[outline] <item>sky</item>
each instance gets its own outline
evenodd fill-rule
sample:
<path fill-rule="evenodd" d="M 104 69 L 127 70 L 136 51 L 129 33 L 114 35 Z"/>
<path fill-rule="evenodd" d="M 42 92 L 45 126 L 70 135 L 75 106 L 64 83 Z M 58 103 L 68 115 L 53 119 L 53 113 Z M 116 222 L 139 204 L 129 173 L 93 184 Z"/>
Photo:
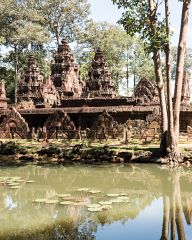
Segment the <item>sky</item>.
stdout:
<path fill-rule="evenodd" d="M 119 10 L 115 4 L 114 6 L 111 0 L 88 0 L 91 5 L 91 13 L 93 20 L 98 21 L 107 21 L 116 24 L 116 22 L 120 19 L 122 10 Z M 179 38 L 180 26 L 181 13 L 182 7 L 182 3 L 178 3 L 178 0 L 170 0 L 171 20 L 171 27 L 174 32 L 174 34 L 172 38 L 172 44 L 173 46 L 177 46 Z M 187 41 L 187 47 L 192 47 L 192 5 L 191 7 L 191 13 L 189 21 L 189 25 Z M 162 14 L 164 9 L 162 5 L 161 9 L 161 13 L 162 11 Z"/>

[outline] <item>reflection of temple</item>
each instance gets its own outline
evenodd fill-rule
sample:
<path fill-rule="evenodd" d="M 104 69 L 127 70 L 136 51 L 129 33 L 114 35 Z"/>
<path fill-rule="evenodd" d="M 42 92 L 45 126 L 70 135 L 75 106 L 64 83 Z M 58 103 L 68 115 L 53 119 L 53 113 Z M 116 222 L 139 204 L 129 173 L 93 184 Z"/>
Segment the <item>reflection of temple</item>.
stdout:
<path fill-rule="evenodd" d="M 155 83 L 145 79 L 141 79 L 134 91 L 133 97 L 121 97 L 117 96 L 116 88 L 112 80 L 112 76 L 109 68 L 104 58 L 103 52 L 99 49 L 96 52 L 88 73 L 88 78 L 86 82 L 82 83 L 79 72 L 79 66 L 75 64 L 73 55 L 67 42 L 62 40 L 51 64 L 51 75 L 44 79 L 34 57 L 30 55 L 28 60 L 27 65 L 24 69 L 21 78 L 17 84 L 17 102 L 16 109 L 25 120 L 30 129 L 35 128 L 43 128 L 48 118 L 50 119 L 58 112 L 58 108 L 63 112 L 69 116 L 75 127 L 74 129 L 84 130 L 89 129 L 101 132 L 96 134 L 100 136 L 107 136 L 115 137 L 119 125 L 125 127 L 128 120 L 132 122 L 133 128 L 147 129 L 144 134 L 147 133 L 146 139 L 157 135 L 159 131 L 159 100 Z M 185 73 L 183 82 L 181 112 L 181 130 L 186 130 L 188 126 L 192 126 L 192 108 L 189 104 L 190 97 L 189 84 L 189 76 Z M 0 94 L 0 108 L 4 109 L 1 113 L 0 124 L 10 112 L 7 108 L 7 100 L 5 94 L 4 83 L 0 85 L 1 96 Z M 100 128 L 98 124 L 98 119 L 105 119 L 100 125 L 105 126 Z M 110 121 L 106 120 L 104 113 L 110 116 Z"/>

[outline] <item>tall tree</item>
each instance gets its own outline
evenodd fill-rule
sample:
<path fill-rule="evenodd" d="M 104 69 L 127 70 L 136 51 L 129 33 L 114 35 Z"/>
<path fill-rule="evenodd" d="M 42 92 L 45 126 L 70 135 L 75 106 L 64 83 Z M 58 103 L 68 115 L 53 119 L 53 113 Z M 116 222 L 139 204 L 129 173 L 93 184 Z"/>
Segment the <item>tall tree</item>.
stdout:
<path fill-rule="evenodd" d="M 152 79 L 154 78 L 154 71 L 152 67 L 152 62 L 148 55 L 144 51 L 144 47 L 142 41 L 135 37 L 128 36 L 124 30 L 121 26 L 114 25 L 107 22 L 91 22 L 84 31 L 80 34 L 77 46 L 75 50 L 75 53 L 77 60 L 81 66 L 81 70 L 82 74 L 85 79 L 87 78 L 87 72 L 90 62 L 92 59 L 95 51 L 99 48 L 103 50 L 105 58 L 112 72 L 113 78 L 117 85 L 118 86 L 122 85 L 122 79 L 126 78 L 128 87 L 130 86 L 130 82 L 133 76 L 135 80 L 144 77 Z"/>
<path fill-rule="evenodd" d="M 47 32 L 47 30 L 43 24 L 43 18 L 39 11 L 33 7 L 34 1 L 25 0 L 21 1 L 10 0 L 4 1 L 0 0 L 0 35 L 3 40 L 3 44 L 8 47 L 14 49 L 14 58 L 15 80 L 15 92 L 18 78 L 19 60 L 19 55 L 23 50 L 33 46 L 34 45 L 41 45 L 49 41 L 49 35 Z"/>
<path fill-rule="evenodd" d="M 132 34 L 138 33 L 145 42 L 147 46 L 147 50 L 153 53 L 154 68 L 155 70 L 157 87 L 159 91 L 162 125 L 162 130 L 161 153 L 165 154 L 171 162 L 173 161 L 178 162 L 180 158 L 180 154 L 178 146 L 179 132 L 179 121 L 182 85 L 184 66 L 185 51 L 186 45 L 186 37 L 188 25 L 189 11 L 191 0 L 184 0 L 183 2 L 180 31 L 180 37 L 178 46 L 177 63 L 175 86 L 174 106 L 172 108 L 171 82 L 170 77 L 171 77 L 170 70 L 170 39 L 169 4 L 168 0 L 165 1 L 165 21 L 159 20 L 158 5 L 158 1 L 154 0 L 147 0 L 143 1 L 133 0 L 126 1 L 120 0 L 113 0 L 113 2 L 118 4 L 119 7 L 123 7 L 127 10 L 123 15 L 120 21 L 128 32 Z M 167 113 L 165 96 L 164 91 L 164 86 L 161 67 L 161 52 L 164 51 L 166 55 L 166 70 L 168 103 L 168 122 L 167 119 Z"/>
<path fill-rule="evenodd" d="M 77 39 L 77 34 L 84 29 L 86 25 L 89 20 L 90 10 L 90 6 L 87 0 L 45 0 L 43 1 L 35 0 L 39 9 L 42 13 L 44 17 L 46 25 L 49 26 L 49 30 L 54 38 L 56 39 L 58 45 L 60 42 L 61 38 L 65 38 L 69 41 L 73 41 Z"/>

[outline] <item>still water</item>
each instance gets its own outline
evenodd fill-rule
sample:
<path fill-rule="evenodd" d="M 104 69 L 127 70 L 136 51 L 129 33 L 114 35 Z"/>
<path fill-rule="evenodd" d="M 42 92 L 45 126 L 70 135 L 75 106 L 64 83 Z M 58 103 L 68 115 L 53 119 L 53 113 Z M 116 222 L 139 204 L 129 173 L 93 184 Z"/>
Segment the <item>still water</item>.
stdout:
<path fill-rule="evenodd" d="M 57 239 L 74 240 L 78 239 L 119 240 L 129 239 L 138 240 L 175 239 L 192 239 L 192 170 L 182 168 L 171 170 L 161 166 L 153 165 L 111 165 L 109 166 L 85 166 L 51 167 L 29 166 L 14 168 L 1 168 L 0 173 L 0 239 L 31 239 L 44 240 L 48 239 L 52 240 Z"/>

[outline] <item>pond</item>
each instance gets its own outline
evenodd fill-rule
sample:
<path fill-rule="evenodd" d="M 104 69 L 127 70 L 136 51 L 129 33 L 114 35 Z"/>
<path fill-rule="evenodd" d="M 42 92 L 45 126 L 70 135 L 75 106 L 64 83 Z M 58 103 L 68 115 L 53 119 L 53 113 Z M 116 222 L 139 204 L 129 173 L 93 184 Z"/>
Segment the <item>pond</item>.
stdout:
<path fill-rule="evenodd" d="M 182 168 L 174 169 L 170 170 L 163 166 L 146 164 L 140 165 L 134 165 L 71 166 L 53 167 L 29 166 L 14 168 L 1 168 L 0 173 L 0 239 L 35 239 L 42 240 L 67 239 L 71 240 L 76 239 L 121 240 L 128 239 L 141 240 L 170 239 L 192 239 L 192 190 L 191 186 L 192 182 L 192 169 Z"/>

